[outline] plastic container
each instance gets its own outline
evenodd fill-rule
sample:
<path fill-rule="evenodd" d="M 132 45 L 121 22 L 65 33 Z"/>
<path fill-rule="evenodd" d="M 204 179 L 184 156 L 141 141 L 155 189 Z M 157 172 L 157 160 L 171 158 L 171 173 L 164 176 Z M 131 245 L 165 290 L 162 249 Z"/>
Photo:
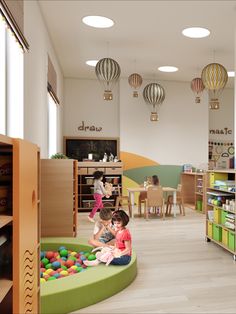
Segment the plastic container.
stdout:
<path fill-rule="evenodd" d="M 222 243 L 226 246 L 228 246 L 228 230 L 223 228 L 222 229 Z"/>
<path fill-rule="evenodd" d="M 207 234 L 211 239 L 213 236 L 213 223 L 208 221 L 207 230 Z"/>
<path fill-rule="evenodd" d="M 233 232 L 229 231 L 228 232 L 228 248 L 233 251 L 235 251 L 235 234 Z"/>
<path fill-rule="evenodd" d="M 227 211 L 223 210 L 221 210 L 221 224 L 224 225 L 225 225 L 226 219 L 226 215 L 229 213 Z"/>
<path fill-rule="evenodd" d="M 214 211 L 212 210 L 208 210 L 208 218 L 212 223 L 214 220 Z"/>
<path fill-rule="evenodd" d="M 197 210 L 202 211 L 202 200 L 197 200 L 196 204 L 197 206 L 196 205 L 197 209 Z"/>
<path fill-rule="evenodd" d="M 219 224 L 221 223 L 221 209 L 217 208 L 219 207 L 214 207 L 214 223 Z"/>
<path fill-rule="evenodd" d="M 222 227 L 218 226 L 214 224 L 213 225 L 213 238 L 215 241 L 222 242 Z"/>

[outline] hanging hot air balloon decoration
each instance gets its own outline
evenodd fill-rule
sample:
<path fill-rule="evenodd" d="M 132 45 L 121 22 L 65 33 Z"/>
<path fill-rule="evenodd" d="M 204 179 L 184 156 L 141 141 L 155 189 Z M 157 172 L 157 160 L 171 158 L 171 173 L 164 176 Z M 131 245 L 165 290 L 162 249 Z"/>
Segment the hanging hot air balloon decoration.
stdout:
<path fill-rule="evenodd" d="M 100 81 L 104 88 L 104 100 L 112 100 L 113 98 L 112 92 L 112 88 L 119 78 L 121 72 L 119 64 L 114 60 L 110 58 L 103 58 L 97 62 L 95 69 L 95 72 L 98 79 Z"/>
<path fill-rule="evenodd" d="M 210 98 L 209 105 L 210 109 L 219 109 L 219 97 L 223 90 L 228 80 L 228 75 L 226 69 L 221 64 L 215 63 L 211 63 L 204 67 L 202 71 L 201 77 L 204 85 L 207 90 L 208 90 Z"/>
<path fill-rule="evenodd" d="M 147 85 L 146 85 L 143 91 L 143 97 L 146 103 L 152 105 L 152 110 L 150 118 L 151 122 L 160 120 L 157 112 L 157 107 L 161 105 L 163 102 L 165 98 L 165 91 L 163 87 L 159 84 L 155 83 L 151 83 Z"/>
<path fill-rule="evenodd" d="M 195 95 L 195 103 L 200 103 L 200 98 L 204 89 L 205 89 L 205 87 L 203 83 L 201 78 L 198 77 L 194 78 L 191 82 L 191 88 Z"/>
<path fill-rule="evenodd" d="M 142 79 L 141 75 L 138 74 L 138 73 L 134 73 L 129 76 L 128 81 L 131 87 L 134 88 L 133 95 L 133 97 L 138 97 L 138 93 L 137 89 L 142 85 Z"/>

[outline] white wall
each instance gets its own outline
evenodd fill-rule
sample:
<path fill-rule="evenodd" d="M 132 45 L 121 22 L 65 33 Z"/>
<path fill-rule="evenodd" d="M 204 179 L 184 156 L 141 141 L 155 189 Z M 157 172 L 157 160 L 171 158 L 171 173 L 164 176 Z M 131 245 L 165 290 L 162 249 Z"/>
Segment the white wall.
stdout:
<path fill-rule="evenodd" d="M 165 100 L 159 110 L 159 122 L 150 122 L 151 106 L 144 103 L 141 91 L 138 99 L 133 98 L 131 90 L 126 79 L 122 79 L 120 83 L 120 136 L 121 150 L 130 152 L 147 157 L 162 164 L 167 164 L 181 165 L 185 163 L 190 163 L 196 166 L 206 165 L 208 161 L 208 110 L 207 97 L 204 93 L 200 104 L 195 104 L 195 98 L 190 88 L 190 83 L 165 81 L 157 82 L 164 87 L 166 94 Z M 141 90 L 148 84 L 152 81 L 144 81 Z"/>
<path fill-rule="evenodd" d="M 118 92 L 119 88 L 118 84 L 113 90 L 113 101 L 103 101 L 103 90 L 98 80 L 74 79 L 67 78 L 65 81 L 65 100 L 64 123 L 64 136 L 89 137 L 119 137 L 119 94 Z M 83 120 L 86 126 L 102 127 L 101 132 L 91 131 L 79 131 L 78 128 L 82 123 Z"/>
<path fill-rule="evenodd" d="M 47 132 L 48 113 L 47 92 L 47 66 L 48 54 L 49 54 L 57 74 L 57 80 L 58 84 L 57 88 L 57 92 L 60 102 L 58 118 L 59 126 L 58 147 L 58 151 L 62 151 L 62 119 L 63 97 L 63 77 L 46 28 L 37 1 L 24 1 L 24 24 L 25 36 L 30 46 L 29 52 L 24 55 L 24 99 L 25 111 L 24 120 L 24 138 L 40 146 L 41 158 L 47 158 L 48 151 Z"/>
<path fill-rule="evenodd" d="M 232 130 L 232 134 L 210 134 L 209 132 L 209 139 L 211 140 L 224 141 L 233 141 L 234 137 L 234 89 L 232 88 L 226 88 L 222 93 L 220 99 L 220 106 L 219 110 L 210 110 L 209 113 L 209 130 L 223 130 L 226 128 Z"/>

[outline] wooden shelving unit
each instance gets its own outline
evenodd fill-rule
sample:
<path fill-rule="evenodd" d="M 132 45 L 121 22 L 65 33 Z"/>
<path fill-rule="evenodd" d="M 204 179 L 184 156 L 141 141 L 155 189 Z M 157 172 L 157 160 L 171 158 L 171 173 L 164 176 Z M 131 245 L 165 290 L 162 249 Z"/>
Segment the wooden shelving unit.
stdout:
<path fill-rule="evenodd" d="M 41 233 L 42 237 L 52 236 L 63 237 L 75 237 L 77 233 L 77 223 L 78 201 L 78 166 L 76 160 L 68 159 L 42 159 L 41 162 Z"/>
<path fill-rule="evenodd" d="M 205 212 L 205 203 L 204 194 L 206 178 L 206 173 L 188 173 L 183 172 L 181 175 L 182 192 L 184 205 L 187 207 L 191 208 L 203 213 Z"/>
<path fill-rule="evenodd" d="M 235 230 L 236 210 L 235 204 L 236 172 L 235 170 L 230 169 L 228 170 L 213 170 L 208 172 L 207 176 L 205 193 L 206 229 L 206 239 L 208 242 L 211 241 L 217 244 L 233 254 L 234 261 L 236 258 L 236 234 Z"/>
<path fill-rule="evenodd" d="M 93 207 L 94 202 L 93 193 L 93 173 L 98 170 L 103 172 L 104 174 L 103 178 L 103 182 L 109 182 L 113 184 L 113 187 L 117 187 L 119 184 L 122 188 L 123 162 L 78 162 L 78 191 L 79 189 L 78 198 L 78 211 L 90 211 Z M 117 188 L 110 198 L 103 198 L 103 202 L 104 206 L 111 208 L 115 208 L 116 197 L 118 196 Z"/>
<path fill-rule="evenodd" d="M 5 207 L 1 207 L 0 216 L 0 313 L 40 313 L 39 304 L 39 241 L 39 224 L 38 220 L 40 203 L 38 195 L 38 158 L 39 152 L 37 146 L 26 141 L 18 139 L 15 139 L 0 135 L 0 165 L 1 169 L 0 178 L 0 186 L 4 187 L 3 192 L 0 196 L 1 202 Z"/>

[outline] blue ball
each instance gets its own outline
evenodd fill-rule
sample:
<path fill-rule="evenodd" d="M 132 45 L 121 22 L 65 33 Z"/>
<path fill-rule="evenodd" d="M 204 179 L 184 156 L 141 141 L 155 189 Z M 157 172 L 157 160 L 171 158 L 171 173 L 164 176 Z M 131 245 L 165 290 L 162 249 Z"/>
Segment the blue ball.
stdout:
<path fill-rule="evenodd" d="M 47 252 L 42 252 L 41 250 L 40 255 L 40 259 L 43 259 L 45 257 L 46 253 Z"/>
<path fill-rule="evenodd" d="M 66 249 L 66 247 L 64 246 L 60 246 L 58 250 L 59 251 Z"/>
<path fill-rule="evenodd" d="M 60 277 L 60 275 L 61 274 L 57 273 L 52 276 L 56 278 Z"/>
<path fill-rule="evenodd" d="M 62 260 L 67 261 L 67 258 L 65 257 L 61 257 Z"/>
<path fill-rule="evenodd" d="M 80 267 L 82 265 L 79 263 L 75 263 L 75 267 L 76 266 Z"/>
<path fill-rule="evenodd" d="M 58 261 L 56 261 L 52 263 L 52 268 L 55 270 L 61 267 L 61 263 Z"/>
<path fill-rule="evenodd" d="M 82 251 L 78 253 L 81 255 L 83 255 L 85 253 Z"/>
<path fill-rule="evenodd" d="M 80 255 L 80 259 L 83 261 L 87 259 L 86 258 L 83 254 L 81 257 Z"/>

